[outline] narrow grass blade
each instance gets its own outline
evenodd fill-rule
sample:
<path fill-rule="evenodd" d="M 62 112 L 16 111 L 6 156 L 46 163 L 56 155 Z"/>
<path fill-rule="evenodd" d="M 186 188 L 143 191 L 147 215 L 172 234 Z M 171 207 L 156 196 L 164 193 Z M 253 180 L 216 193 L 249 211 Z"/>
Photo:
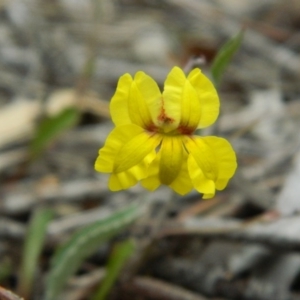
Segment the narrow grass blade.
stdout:
<path fill-rule="evenodd" d="M 34 280 L 39 257 L 43 246 L 46 234 L 47 225 L 52 218 L 53 214 L 52 210 L 46 209 L 37 209 L 34 213 L 31 219 L 25 241 L 23 252 L 22 263 L 20 272 L 18 289 L 18 293 L 28 299 L 31 293 Z"/>
<path fill-rule="evenodd" d="M 119 274 L 123 267 L 126 262 L 133 253 L 135 249 L 135 245 L 133 240 L 127 240 L 117 245 L 116 245 L 111 255 L 107 265 L 106 274 L 98 290 L 92 298 L 91 300 L 105 300 L 109 292 L 117 279 Z"/>
<path fill-rule="evenodd" d="M 235 53 L 237 52 L 240 47 L 243 38 L 244 32 L 244 30 L 241 30 L 238 34 L 225 43 L 219 51 L 213 61 L 211 69 L 212 76 L 215 83 L 217 85 L 219 84 L 222 76 L 223 75 L 226 68 L 230 62 Z"/>
<path fill-rule="evenodd" d="M 101 244 L 114 236 L 135 220 L 140 214 L 140 208 L 135 204 L 128 206 L 127 208 L 117 212 L 106 218 L 98 221 L 82 229 L 74 234 L 66 244 L 65 244 L 58 250 L 53 259 L 49 276 L 46 284 L 46 288 L 44 300 L 56 300 L 63 287 L 69 278 L 75 273 L 86 258 L 96 251 L 96 250 Z"/>
<path fill-rule="evenodd" d="M 30 159 L 34 159 L 39 156 L 44 149 L 56 138 L 63 132 L 68 129 L 75 125 L 79 121 L 80 114 L 79 110 L 75 108 L 67 108 L 57 115 L 55 116 L 46 118 L 39 126 L 33 139 L 30 146 Z"/>

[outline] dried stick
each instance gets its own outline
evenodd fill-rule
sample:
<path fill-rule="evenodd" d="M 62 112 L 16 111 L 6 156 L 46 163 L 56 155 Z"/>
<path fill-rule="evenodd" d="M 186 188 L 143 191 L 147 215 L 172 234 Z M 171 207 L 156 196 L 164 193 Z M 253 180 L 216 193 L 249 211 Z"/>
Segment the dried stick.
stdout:
<path fill-rule="evenodd" d="M 204 300 L 208 299 L 202 296 L 195 294 L 180 287 L 158 280 L 148 277 L 137 277 L 127 284 L 122 287 L 121 292 L 123 298 L 127 294 L 136 295 L 134 296 L 140 295 L 149 299 L 153 300 L 157 299 L 162 300 Z"/>

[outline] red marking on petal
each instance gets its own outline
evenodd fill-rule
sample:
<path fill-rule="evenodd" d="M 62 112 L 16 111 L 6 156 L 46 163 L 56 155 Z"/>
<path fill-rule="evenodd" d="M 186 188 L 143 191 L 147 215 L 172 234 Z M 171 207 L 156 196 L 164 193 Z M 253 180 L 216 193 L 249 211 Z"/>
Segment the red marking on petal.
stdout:
<path fill-rule="evenodd" d="M 177 129 L 178 132 L 183 135 L 192 135 L 190 134 L 194 133 L 195 129 L 190 127 L 187 127 L 183 125 L 179 125 L 179 127 Z"/>
<path fill-rule="evenodd" d="M 147 125 L 145 129 L 150 132 L 157 132 L 158 130 L 157 126 L 155 124 L 151 123 L 152 124 Z"/>
<path fill-rule="evenodd" d="M 164 106 L 164 100 L 163 98 L 161 99 L 162 103 L 161 109 L 160 113 L 157 118 L 158 120 L 159 121 L 165 124 L 169 124 L 174 122 L 175 121 L 174 118 L 172 118 L 166 115 L 165 109 Z"/>

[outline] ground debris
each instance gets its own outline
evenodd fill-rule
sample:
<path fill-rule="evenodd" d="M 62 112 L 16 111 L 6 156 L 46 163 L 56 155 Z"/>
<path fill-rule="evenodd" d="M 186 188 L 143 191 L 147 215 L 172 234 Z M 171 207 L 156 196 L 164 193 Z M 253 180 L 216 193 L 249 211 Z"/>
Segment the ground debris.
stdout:
<path fill-rule="evenodd" d="M 180 300 L 213 299 L 300 300 L 300 189 L 299 135 L 300 119 L 300 78 L 299 1 L 260 0 L 200 0 L 162 0 L 158 1 L 134 0 L 103 1 L 65 0 L 48 1 L 30 0 L 0 1 L 0 257 L 0 285 L 8 289 L 0 288 L 0 300 L 21 300 L 7 290 L 16 291 L 23 248 L 31 216 L 41 208 L 53 209 L 54 216 L 47 229 L 46 241 L 36 271 L 36 290 L 30 300 L 41 299 L 44 280 L 47 276 L 52 255 L 58 245 L 69 237 L 71 233 L 108 215 L 134 201 L 140 202 L 147 213 L 135 226 L 116 238 L 116 240 L 132 235 L 142 244 L 146 240 L 150 246 L 149 256 L 143 261 L 138 272 L 126 286 L 116 285 L 111 299 Z M 239 169 L 226 190 L 218 192 L 211 201 L 203 201 L 198 193 L 192 192 L 182 198 L 172 196 L 163 188 L 149 195 L 139 185 L 126 192 L 114 194 L 107 190 L 107 176 L 95 174 L 93 167 L 96 156 L 113 126 L 110 120 L 109 101 L 113 94 L 119 77 L 125 73 L 133 74 L 141 70 L 152 76 L 161 86 L 173 65 L 183 66 L 195 56 L 204 73 L 210 76 L 210 66 L 220 47 L 242 29 L 245 33 L 242 45 L 230 64 L 217 88 L 220 94 L 221 110 L 219 121 L 215 126 L 201 131 L 203 135 L 218 135 L 229 139 L 237 153 Z M 90 299 L 92 293 L 105 274 L 105 264 L 114 241 L 110 241 L 85 263 L 77 274 L 72 277 L 62 295 L 63 300 Z M 50 143 L 35 161 L 29 161 L 30 144 L 43 119 L 57 115 L 69 107 L 79 110 L 80 120 Z M 173 200 L 166 220 L 158 221 L 162 208 L 169 197 Z M 149 229 L 159 225 L 153 246 Z"/>

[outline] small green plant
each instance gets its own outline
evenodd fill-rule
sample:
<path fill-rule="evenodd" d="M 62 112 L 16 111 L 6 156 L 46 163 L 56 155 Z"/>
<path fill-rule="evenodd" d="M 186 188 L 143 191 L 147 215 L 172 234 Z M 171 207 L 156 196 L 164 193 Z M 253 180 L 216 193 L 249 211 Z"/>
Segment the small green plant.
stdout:
<path fill-rule="evenodd" d="M 134 221 L 140 214 L 140 208 L 135 204 L 133 204 L 128 207 L 90 225 L 76 232 L 62 247 L 58 249 L 52 260 L 51 267 L 46 285 L 46 288 L 44 300 L 55 300 L 67 281 L 78 269 L 84 260 L 96 251 L 97 248 L 103 243 L 107 241 L 123 230 Z"/>
<path fill-rule="evenodd" d="M 244 30 L 241 30 L 239 33 L 226 42 L 218 52 L 212 63 L 211 70 L 212 76 L 215 84 L 219 86 L 219 84 L 227 66 L 228 66 L 234 55 L 237 52 L 241 45 L 243 38 L 244 34 Z"/>
<path fill-rule="evenodd" d="M 33 160 L 37 158 L 45 149 L 50 144 L 56 139 L 65 131 L 76 125 L 79 120 L 80 116 L 80 111 L 76 108 L 67 108 L 55 116 L 47 117 L 38 125 L 36 132 L 32 140 L 30 145 L 29 150 L 30 159 Z"/>
<path fill-rule="evenodd" d="M 48 209 L 37 209 L 33 214 L 31 218 L 28 230 L 26 235 L 23 252 L 22 261 L 19 279 L 18 288 L 18 293 L 28 300 L 31 294 L 36 273 L 36 267 L 38 263 L 45 239 L 46 235 L 47 226 L 52 218 L 53 214 L 52 210 Z"/>
<path fill-rule="evenodd" d="M 95 294 L 90 300 L 105 300 L 107 296 L 112 288 L 120 273 L 120 272 L 129 258 L 134 252 L 135 248 L 135 244 L 133 240 L 130 239 L 117 244 L 116 244 L 112 252 L 106 267 L 106 273 L 104 278 L 101 283 L 99 288 Z"/>

